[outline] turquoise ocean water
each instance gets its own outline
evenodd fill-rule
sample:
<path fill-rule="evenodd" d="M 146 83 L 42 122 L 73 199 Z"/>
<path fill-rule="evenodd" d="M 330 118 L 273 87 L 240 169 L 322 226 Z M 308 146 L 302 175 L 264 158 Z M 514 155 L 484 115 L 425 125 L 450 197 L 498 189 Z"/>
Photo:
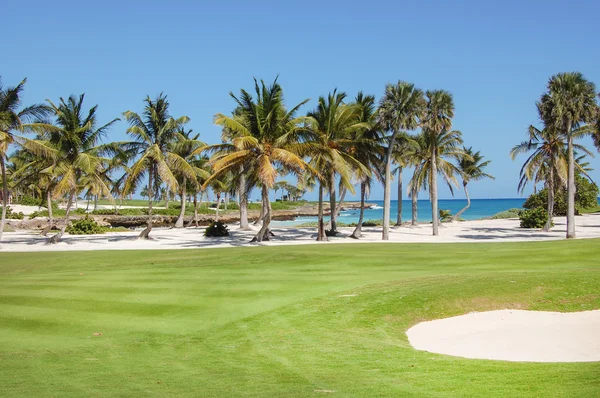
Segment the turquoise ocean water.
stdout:
<path fill-rule="evenodd" d="M 516 198 L 512 199 L 472 199 L 470 208 L 460 217 L 467 220 L 479 219 L 492 216 L 497 213 L 513 208 L 521 208 L 525 200 L 522 198 Z M 367 200 L 368 204 L 376 205 L 375 209 L 365 209 L 364 220 L 379 220 L 383 219 L 383 201 L 371 200 Z M 450 210 L 453 215 L 466 205 L 466 200 L 462 199 L 453 199 L 449 200 L 439 200 L 438 209 Z M 429 222 L 432 220 L 431 215 L 431 205 L 429 200 L 418 200 L 418 222 Z M 273 221 L 273 225 L 286 226 L 292 226 L 308 222 L 317 222 L 317 217 L 299 217 L 292 221 Z M 339 216 L 338 221 L 346 223 L 358 222 L 359 210 L 347 210 L 341 212 Z M 412 216 L 412 204 L 411 200 L 403 200 L 402 213 L 402 222 L 410 221 Z M 391 200 L 391 219 L 393 225 L 396 221 L 398 206 L 398 200 Z"/>

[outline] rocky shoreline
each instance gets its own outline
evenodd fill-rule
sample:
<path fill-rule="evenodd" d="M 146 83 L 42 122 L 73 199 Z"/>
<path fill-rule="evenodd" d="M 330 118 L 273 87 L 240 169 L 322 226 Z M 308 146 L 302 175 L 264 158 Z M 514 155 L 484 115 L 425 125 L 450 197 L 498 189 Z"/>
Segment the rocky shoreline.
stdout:
<path fill-rule="evenodd" d="M 115 228 L 121 227 L 128 228 L 137 228 L 146 226 L 148 217 L 144 215 L 135 216 L 121 215 L 89 215 L 89 217 L 94 219 L 99 225 Z M 318 216 L 318 206 L 315 204 L 308 204 L 293 210 L 273 210 L 272 220 L 283 221 L 292 221 L 298 217 L 314 217 Z M 15 229 L 26 230 L 42 230 L 48 226 L 48 217 L 37 217 L 33 219 L 26 218 L 22 220 L 7 220 L 7 225 Z M 158 227 L 173 227 L 179 216 L 154 215 L 153 218 L 153 226 Z M 227 224 L 237 223 L 240 219 L 238 211 L 228 211 L 223 213 L 219 214 L 218 220 Z M 206 226 L 216 219 L 216 215 L 198 214 L 198 225 L 202 226 Z M 359 209 L 361 204 L 357 202 L 345 202 L 342 209 Z M 260 212 L 256 211 L 249 211 L 248 216 L 249 221 L 253 222 L 260 217 Z M 186 215 L 184 221 L 186 226 L 193 219 L 193 215 Z M 328 203 L 324 207 L 324 215 L 330 216 L 330 209 Z M 80 219 L 86 217 L 78 214 L 70 216 L 71 220 Z M 60 224 L 63 220 L 56 218 L 55 224 Z M 365 204 L 365 209 L 373 205 L 369 204 Z"/>

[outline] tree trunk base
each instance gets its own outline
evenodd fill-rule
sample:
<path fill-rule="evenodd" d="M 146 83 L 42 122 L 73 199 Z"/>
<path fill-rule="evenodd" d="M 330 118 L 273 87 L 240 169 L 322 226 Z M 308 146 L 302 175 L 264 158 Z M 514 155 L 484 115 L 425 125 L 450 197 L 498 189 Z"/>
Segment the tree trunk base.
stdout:
<path fill-rule="evenodd" d="M 146 227 L 140 234 L 138 237 L 138 239 L 147 239 L 145 240 L 151 239 L 149 236 L 150 233 L 152 229 L 152 227 Z"/>

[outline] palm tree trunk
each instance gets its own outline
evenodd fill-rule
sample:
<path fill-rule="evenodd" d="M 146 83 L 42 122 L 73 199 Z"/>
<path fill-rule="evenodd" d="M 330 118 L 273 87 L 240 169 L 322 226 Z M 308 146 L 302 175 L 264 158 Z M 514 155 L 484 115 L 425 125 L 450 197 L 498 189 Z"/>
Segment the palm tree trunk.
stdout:
<path fill-rule="evenodd" d="M 220 202 L 221 194 L 219 191 L 216 196 L 216 204 L 217 202 L 215 217 L 214 221 L 218 221 L 219 216 Z"/>
<path fill-rule="evenodd" d="M 55 244 L 59 242 L 65 232 L 66 228 L 68 227 L 70 214 L 70 210 L 72 206 L 75 193 L 74 191 L 73 191 L 69 193 L 69 198 L 67 204 L 65 217 L 64 222 L 60 230 L 53 236 L 47 240 L 46 244 Z"/>
<path fill-rule="evenodd" d="M 152 183 L 153 185 L 153 180 L 154 164 L 151 164 L 149 168 L 149 181 L 148 186 L 149 198 L 148 217 L 147 226 L 140 234 L 137 238 L 144 239 L 149 239 L 149 235 L 152 229 L 153 202 L 153 195 L 154 193 Z"/>
<path fill-rule="evenodd" d="M 336 196 L 335 177 L 335 173 L 331 173 L 330 186 L 330 225 L 331 235 L 333 236 L 337 234 L 337 226 L 335 210 L 336 208 Z"/>
<path fill-rule="evenodd" d="M 167 209 L 168 210 L 169 208 L 170 192 L 168 188 L 166 188 L 165 201 L 165 209 Z"/>
<path fill-rule="evenodd" d="M 239 181 L 238 197 L 240 214 L 240 230 L 249 230 L 248 213 L 248 194 L 246 190 L 246 180 L 245 175 L 243 169 Z"/>
<path fill-rule="evenodd" d="M 574 157 L 573 138 L 571 131 L 572 124 L 570 120 L 567 123 L 568 149 L 568 190 L 567 194 L 568 198 L 567 221 L 567 230 L 566 239 L 576 238 L 574 214 L 575 216 L 575 189 Z"/>
<path fill-rule="evenodd" d="M 323 216 L 324 211 L 323 210 L 323 193 L 324 189 L 322 183 L 320 183 L 319 186 L 319 192 L 318 215 L 318 228 L 317 241 L 327 241 L 328 239 L 326 233 L 325 235 L 325 230 Z"/>
<path fill-rule="evenodd" d="M 339 200 L 335 209 L 336 215 L 335 213 L 336 221 L 341 210 L 345 196 L 347 192 L 347 189 L 344 185 L 341 189 L 340 196 L 340 200 Z"/>
<path fill-rule="evenodd" d="M 415 226 L 418 224 L 418 190 L 413 188 L 411 193 L 412 207 L 412 225 Z"/>
<path fill-rule="evenodd" d="M 53 217 L 52 200 L 52 192 L 50 188 L 49 188 L 47 192 L 47 201 L 48 215 L 48 219 L 49 225 L 52 225 L 53 221 Z"/>
<path fill-rule="evenodd" d="M 98 195 L 95 195 L 94 198 L 94 206 L 93 211 L 96 211 L 97 210 L 98 202 Z"/>
<path fill-rule="evenodd" d="M 86 212 L 88 212 L 91 198 L 90 199 L 90 195 L 87 196 Z"/>
<path fill-rule="evenodd" d="M 393 151 L 397 134 L 397 132 L 393 131 L 387 150 L 386 159 L 385 171 L 384 178 L 384 198 L 383 221 L 382 240 L 389 240 L 390 217 L 391 195 L 391 170 Z"/>
<path fill-rule="evenodd" d="M 399 227 L 400 226 L 402 225 L 402 206 L 403 186 L 402 173 L 403 169 L 400 165 L 398 168 L 398 200 L 397 221 L 395 226 Z"/>
<path fill-rule="evenodd" d="M 2 200 L 3 204 L 2 209 L 2 214 L 0 224 L 0 242 L 2 238 L 6 222 L 6 217 L 8 202 L 8 190 L 6 173 L 6 169 L 4 159 L 4 154 L 0 153 L 0 165 L 2 177 L 3 191 L 2 190 L 3 195 Z"/>
<path fill-rule="evenodd" d="M 438 228 L 439 228 L 438 198 L 437 187 L 437 157 L 436 150 L 435 146 L 432 147 L 431 156 L 432 156 L 431 163 L 430 196 L 432 208 L 432 219 L 433 235 L 436 236 L 439 234 Z"/>
<path fill-rule="evenodd" d="M 361 188 L 360 186 L 361 191 L 359 219 L 357 223 L 357 225 L 350 237 L 356 239 L 360 238 L 362 235 L 362 227 L 364 216 L 364 211 L 366 184 L 365 182 L 361 182 Z"/>
<path fill-rule="evenodd" d="M 463 185 L 467 201 L 467 205 L 463 208 L 453 217 L 453 221 L 457 221 L 462 214 L 470 207 L 470 197 L 467 188 L 467 182 L 465 181 L 463 181 Z"/>
<path fill-rule="evenodd" d="M 547 193 L 548 191 L 547 200 L 548 198 L 547 206 L 547 210 L 548 216 L 547 221 L 545 225 L 542 230 L 545 232 L 548 232 L 552 226 L 553 211 L 554 205 L 554 177 L 553 168 L 551 164 L 550 168 L 547 183 Z"/>
<path fill-rule="evenodd" d="M 183 177 L 181 188 L 181 208 L 179 216 L 175 224 L 175 228 L 183 228 L 184 226 L 184 221 L 186 205 L 186 182 L 187 182 L 185 177 Z"/>
<path fill-rule="evenodd" d="M 263 216 L 262 226 L 257 234 L 250 242 L 261 242 L 264 240 L 269 240 L 270 232 L 268 228 L 271 220 L 271 208 L 269 198 L 269 192 L 267 186 L 263 183 L 262 190 L 262 199 L 264 218 Z"/>

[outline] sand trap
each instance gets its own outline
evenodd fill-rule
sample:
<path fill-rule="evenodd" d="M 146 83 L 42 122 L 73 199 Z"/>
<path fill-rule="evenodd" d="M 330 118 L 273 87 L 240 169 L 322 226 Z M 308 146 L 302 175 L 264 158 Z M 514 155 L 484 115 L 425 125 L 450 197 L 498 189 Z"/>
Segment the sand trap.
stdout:
<path fill-rule="evenodd" d="M 406 331 L 409 341 L 413 347 L 419 350 L 468 358 L 531 362 L 589 362 L 600 361 L 600 310 L 571 313 L 545 312 L 514 310 L 500 310 L 488 312 L 476 313 L 420 323 Z"/>

